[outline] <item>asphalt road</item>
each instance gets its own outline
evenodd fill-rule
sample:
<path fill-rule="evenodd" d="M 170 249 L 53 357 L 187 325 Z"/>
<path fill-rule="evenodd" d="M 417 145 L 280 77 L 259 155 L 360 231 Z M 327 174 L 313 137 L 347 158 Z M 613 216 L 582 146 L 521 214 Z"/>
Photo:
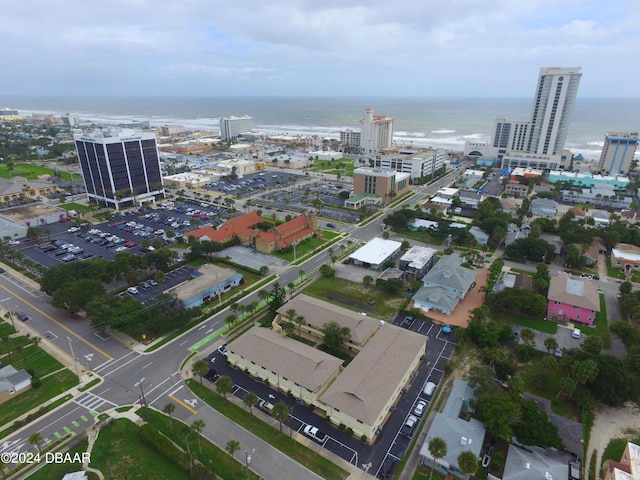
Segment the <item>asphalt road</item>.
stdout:
<path fill-rule="evenodd" d="M 98 331 L 81 318 L 50 306 L 49 298 L 30 285 L 9 274 L 1 274 L 0 279 L 0 295 L 7 298 L 6 305 L 12 310 L 26 312 L 32 318 L 24 325 L 17 325 L 20 331 L 28 330 L 31 335 L 39 335 L 73 370 L 75 357 L 80 375 L 93 372 L 104 379 L 102 384 L 88 392 L 80 394 L 70 403 L 3 440 L 0 451 L 33 451 L 34 447 L 28 444 L 27 439 L 33 432 L 40 432 L 43 438 L 50 441 L 69 431 L 80 431 L 91 424 L 91 417 L 114 406 L 140 403 L 143 393 L 148 405 L 161 409 L 170 401 L 179 405 L 174 414 L 176 418 L 190 423 L 197 414 L 210 424 L 205 431 L 206 436 L 215 440 L 220 431 L 219 423 L 223 421 L 213 409 L 197 401 L 184 386 L 179 370 L 182 362 L 190 353 L 190 348 L 221 327 L 228 310 L 220 312 L 204 323 L 151 354 L 142 354 L 132 349 L 135 345 L 124 345 L 104 332 Z M 453 350 L 453 344 L 441 337 L 439 331 L 423 325 L 420 331 L 429 335 L 429 356 L 402 401 L 403 406 L 391 418 L 374 447 L 366 447 L 338 432 L 333 432 L 331 443 L 326 447 L 337 453 L 346 453 L 343 457 L 373 474 L 388 454 L 400 458 L 405 452 L 410 440 L 397 433 L 408 412 L 412 409 L 427 378 L 437 383 L 441 378 L 443 367 Z M 278 453 L 242 428 L 231 423 L 223 429 L 227 436 L 222 445 L 230 438 L 241 438 L 242 448 L 263 450 L 253 458 L 252 469 L 265 478 L 284 478 L 281 472 L 294 472 L 290 478 L 314 478 L 306 472 L 301 476 L 296 476 L 301 466 L 290 458 Z M 336 224 L 345 234 L 339 243 L 345 243 L 350 237 L 369 240 L 382 232 L 382 216 L 363 227 L 347 224 Z M 312 274 L 327 260 L 328 254 L 321 253 L 301 264 L 290 267 L 279 275 L 278 282 L 284 286 L 296 279 L 300 268 Z M 420 187 L 415 195 L 400 205 L 417 202 L 423 196 L 449 183 L 459 172 L 455 171 L 429 187 Z M 299 429 L 306 422 L 320 423 L 321 419 L 299 406 L 294 406 L 293 427 Z M 256 291 L 240 303 L 247 304 L 258 299 Z M 221 339 L 217 343 L 200 347 L 201 352 L 213 351 Z"/>

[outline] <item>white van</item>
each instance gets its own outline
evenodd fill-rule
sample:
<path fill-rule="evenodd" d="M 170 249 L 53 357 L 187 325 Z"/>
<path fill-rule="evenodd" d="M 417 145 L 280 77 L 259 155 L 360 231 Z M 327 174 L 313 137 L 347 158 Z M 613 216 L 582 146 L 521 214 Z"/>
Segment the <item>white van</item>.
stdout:
<path fill-rule="evenodd" d="M 571 335 L 574 338 L 579 339 L 581 336 L 581 330 L 577 328 L 574 328 Z"/>
<path fill-rule="evenodd" d="M 424 388 L 423 393 L 427 396 L 429 397 L 432 396 L 436 388 L 436 384 L 432 382 L 427 382 Z"/>

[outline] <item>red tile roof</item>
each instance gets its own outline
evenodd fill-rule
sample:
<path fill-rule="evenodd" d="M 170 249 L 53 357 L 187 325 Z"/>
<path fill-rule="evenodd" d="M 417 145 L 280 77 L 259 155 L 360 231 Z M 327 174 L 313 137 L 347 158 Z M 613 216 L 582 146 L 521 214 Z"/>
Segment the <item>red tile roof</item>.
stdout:
<path fill-rule="evenodd" d="M 230 219 L 219 227 L 217 230 L 209 226 L 198 229 L 187 233 L 186 236 L 192 236 L 199 239 L 205 236 L 210 240 L 214 242 L 222 242 L 230 239 L 235 235 L 247 237 L 251 237 L 253 233 L 251 227 L 265 220 L 254 211 L 253 211 L 240 216 Z"/>

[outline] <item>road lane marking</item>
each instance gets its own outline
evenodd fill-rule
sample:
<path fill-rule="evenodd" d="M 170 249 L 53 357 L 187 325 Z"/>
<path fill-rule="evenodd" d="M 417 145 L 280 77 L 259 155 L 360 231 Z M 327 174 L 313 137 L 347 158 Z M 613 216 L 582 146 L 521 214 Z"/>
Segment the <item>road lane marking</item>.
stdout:
<path fill-rule="evenodd" d="M 170 398 L 180 405 L 184 407 L 184 408 L 197 415 L 198 412 L 194 409 L 185 403 L 174 396 L 172 395 L 171 394 L 169 398 Z"/>
<path fill-rule="evenodd" d="M 112 359 L 112 357 L 94 345 L 84 338 L 75 333 L 75 332 L 49 315 L 14 292 L 3 285 L 0 284 L 0 288 L 4 290 L 19 300 L 26 304 L 39 313 L 51 321 L 64 330 L 78 339 L 108 359 Z"/>

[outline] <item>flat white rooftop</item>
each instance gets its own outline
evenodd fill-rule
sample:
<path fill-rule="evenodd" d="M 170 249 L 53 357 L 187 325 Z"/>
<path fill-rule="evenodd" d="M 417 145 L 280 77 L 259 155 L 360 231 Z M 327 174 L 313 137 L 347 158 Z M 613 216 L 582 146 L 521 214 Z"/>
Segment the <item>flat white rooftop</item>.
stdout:
<path fill-rule="evenodd" d="M 377 237 L 376 237 L 350 255 L 349 258 L 356 261 L 373 265 L 378 265 L 384 262 L 388 258 L 399 250 L 401 246 L 401 243 L 393 240 L 387 240 Z"/>

